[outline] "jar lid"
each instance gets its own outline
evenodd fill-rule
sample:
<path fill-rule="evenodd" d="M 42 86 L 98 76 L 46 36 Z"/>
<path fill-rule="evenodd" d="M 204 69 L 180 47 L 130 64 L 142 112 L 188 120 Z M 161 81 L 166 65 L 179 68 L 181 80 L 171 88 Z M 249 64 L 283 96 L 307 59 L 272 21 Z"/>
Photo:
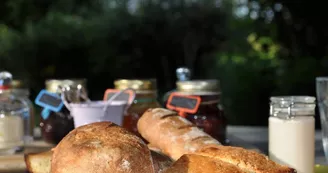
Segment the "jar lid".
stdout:
<path fill-rule="evenodd" d="M 214 79 L 210 80 L 197 80 L 181 81 L 177 81 L 176 83 L 178 92 L 219 92 L 220 90 L 219 85 L 219 81 Z"/>
<path fill-rule="evenodd" d="M 272 104 L 273 103 L 279 103 L 283 105 L 288 105 L 292 103 L 308 103 L 313 104 L 315 102 L 316 98 L 311 96 L 275 96 L 270 98 Z"/>
<path fill-rule="evenodd" d="M 315 107 L 315 102 L 316 98 L 315 97 L 307 96 L 275 96 L 277 97 L 272 97 L 270 98 L 271 102 L 270 107 L 270 114 L 274 116 L 287 116 L 287 118 L 290 116 L 305 115 L 312 116 L 314 115 Z"/>
<path fill-rule="evenodd" d="M 115 80 L 114 83 L 116 89 L 123 90 L 129 88 L 133 89 L 137 91 L 148 90 L 157 90 L 156 79 L 142 79 L 144 80 L 138 79 L 117 79 L 119 80 Z"/>
<path fill-rule="evenodd" d="M 58 87 L 60 86 L 65 87 L 69 86 L 70 87 L 77 87 L 78 85 L 82 85 L 82 87 L 86 87 L 86 84 L 87 80 L 85 79 L 53 79 L 48 79 L 50 80 L 46 80 L 45 85 L 46 85 L 46 89 L 50 92 L 57 93 L 58 91 Z"/>
<path fill-rule="evenodd" d="M 12 80 L 11 85 L 12 88 L 15 89 L 21 89 L 26 88 L 26 85 L 23 80 Z"/>
<path fill-rule="evenodd" d="M 12 81 L 12 74 L 6 71 L 2 71 L 4 72 L 0 72 L 0 87 L 9 87 Z"/>
<path fill-rule="evenodd" d="M 11 85 L 12 92 L 17 95 L 24 96 L 29 96 L 30 92 L 29 93 L 29 89 L 26 84 L 23 80 L 12 80 Z"/>

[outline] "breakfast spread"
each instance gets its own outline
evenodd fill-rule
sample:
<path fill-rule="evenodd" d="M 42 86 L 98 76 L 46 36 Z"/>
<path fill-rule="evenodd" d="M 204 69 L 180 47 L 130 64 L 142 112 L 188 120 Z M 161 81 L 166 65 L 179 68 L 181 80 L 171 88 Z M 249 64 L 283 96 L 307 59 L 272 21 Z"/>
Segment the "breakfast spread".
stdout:
<path fill-rule="evenodd" d="M 142 115 L 137 124 L 138 130 L 142 137 L 149 142 L 148 146 L 138 137 L 129 131 L 110 122 L 100 122 L 87 125 L 81 126 L 73 130 L 51 151 L 39 154 L 28 154 L 25 158 L 28 170 L 32 173 L 75 173 L 79 172 L 98 173 L 207 173 L 292 173 L 296 172 L 294 169 L 280 165 L 270 160 L 265 156 L 256 152 L 236 147 L 223 146 L 215 139 L 201 130 L 186 119 L 178 115 L 176 112 L 160 108 L 149 109 Z"/>

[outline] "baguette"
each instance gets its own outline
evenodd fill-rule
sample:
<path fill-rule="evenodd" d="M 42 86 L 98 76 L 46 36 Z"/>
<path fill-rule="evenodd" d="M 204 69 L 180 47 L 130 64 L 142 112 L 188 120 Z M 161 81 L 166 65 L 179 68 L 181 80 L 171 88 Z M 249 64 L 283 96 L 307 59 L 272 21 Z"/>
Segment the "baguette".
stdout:
<path fill-rule="evenodd" d="M 184 155 L 177 160 L 170 168 L 163 172 L 166 173 L 247 173 L 240 169 L 236 166 L 219 160 L 212 159 L 208 157 L 199 155 L 189 154 L 188 155 Z"/>
<path fill-rule="evenodd" d="M 50 173 L 51 165 L 51 160 L 53 152 L 50 150 L 45 152 L 33 154 L 28 154 L 24 155 L 25 162 L 27 170 L 31 173 Z"/>
<path fill-rule="evenodd" d="M 139 120 L 138 123 L 138 130 L 143 137 L 150 142 L 153 147 L 157 148 L 175 160 L 186 154 L 191 154 L 200 155 L 219 163 L 224 162 L 235 167 L 238 167 L 239 171 L 243 171 L 249 173 L 295 173 L 295 170 L 286 166 L 280 165 L 270 160 L 265 156 L 256 152 L 237 147 L 222 146 L 219 142 L 193 125 L 187 120 L 181 117 L 175 112 L 160 108 L 147 110 Z M 182 158 L 173 165 L 173 167 L 180 167 L 181 170 L 184 164 L 190 159 L 203 161 L 205 162 L 205 158 L 187 155 Z M 194 169 L 199 170 L 195 166 Z M 171 170 L 176 168 L 172 168 Z M 164 172 L 168 173 L 172 172 Z"/>
<path fill-rule="evenodd" d="M 176 160 L 184 154 L 193 153 L 197 150 L 208 145 L 214 144 L 221 145 L 219 142 L 198 128 L 186 119 L 181 117 L 175 112 L 166 109 L 158 108 L 150 109 L 145 112 L 139 120 L 137 125 L 139 132 L 142 136 L 144 138 L 150 142 L 153 147 L 158 148 L 165 154 L 169 156 L 174 160 Z"/>
<path fill-rule="evenodd" d="M 196 154 L 209 157 L 210 158 L 226 162 L 234 165 L 245 171 L 253 173 L 296 173 L 296 170 L 288 167 L 280 165 L 270 160 L 266 156 L 255 151 L 252 151 L 244 149 L 239 147 L 221 146 L 217 146 L 213 145 L 214 146 L 209 146 L 201 149 L 196 152 Z"/>

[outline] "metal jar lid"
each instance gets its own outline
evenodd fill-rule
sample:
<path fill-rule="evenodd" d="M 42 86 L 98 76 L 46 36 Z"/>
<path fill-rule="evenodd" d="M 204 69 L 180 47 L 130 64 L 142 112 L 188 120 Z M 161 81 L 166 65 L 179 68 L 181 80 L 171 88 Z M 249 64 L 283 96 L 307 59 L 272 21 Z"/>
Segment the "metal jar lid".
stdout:
<path fill-rule="evenodd" d="M 272 116 L 286 119 L 297 116 L 314 116 L 315 112 L 315 108 L 316 104 L 315 103 L 316 99 L 315 97 L 307 96 L 276 96 L 269 99 L 271 100 L 270 107 L 270 115 Z"/>
<path fill-rule="evenodd" d="M 84 88 L 86 88 L 87 79 L 61 79 L 63 80 L 55 79 L 48 79 L 50 80 L 46 80 L 45 84 L 46 86 L 46 90 L 48 90 L 50 92 L 57 93 L 60 86 L 63 87 L 69 87 L 76 88 L 80 85 Z"/>
<path fill-rule="evenodd" d="M 214 79 L 210 80 L 199 80 L 181 81 L 177 81 L 176 83 L 178 92 L 188 92 L 192 93 L 197 92 L 220 92 L 220 90 L 219 81 Z"/>
<path fill-rule="evenodd" d="M 12 80 L 11 85 L 12 92 L 17 95 L 19 95 L 24 96 L 22 95 L 29 96 L 30 94 L 29 89 L 26 83 L 27 82 L 25 82 L 22 80 Z"/>
<path fill-rule="evenodd" d="M 129 88 L 133 89 L 137 91 L 145 91 L 153 90 L 151 91 L 157 90 L 157 88 L 156 79 L 123 79 L 119 79 L 114 81 L 115 89 L 123 90 Z"/>
<path fill-rule="evenodd" d="M 13 80 L 12 79 L 11 86 L 13 89 L 22 89 L 29 88 L 25 85 L 27 84 L 22 80 L 15 80 L 17 79 Z"/>

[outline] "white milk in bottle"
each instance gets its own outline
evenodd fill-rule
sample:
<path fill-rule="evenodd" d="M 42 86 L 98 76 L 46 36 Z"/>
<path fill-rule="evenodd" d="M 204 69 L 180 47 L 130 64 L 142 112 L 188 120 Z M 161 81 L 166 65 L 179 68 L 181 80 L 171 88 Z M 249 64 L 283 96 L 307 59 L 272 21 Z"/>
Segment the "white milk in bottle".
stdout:
<path fill-rule="evenodd" d="M 269 156 L 273 161 L 296 169 L 298 173 L 314 173 L 315 147 L 315 121 L 314 117 L 315 113 L 315 98 L 306 96 L 288 96 L 284 97 L 271 97 L 269 127 Z"/>

